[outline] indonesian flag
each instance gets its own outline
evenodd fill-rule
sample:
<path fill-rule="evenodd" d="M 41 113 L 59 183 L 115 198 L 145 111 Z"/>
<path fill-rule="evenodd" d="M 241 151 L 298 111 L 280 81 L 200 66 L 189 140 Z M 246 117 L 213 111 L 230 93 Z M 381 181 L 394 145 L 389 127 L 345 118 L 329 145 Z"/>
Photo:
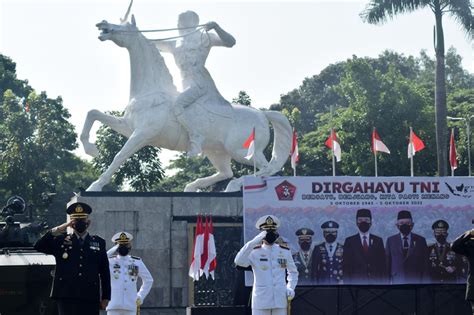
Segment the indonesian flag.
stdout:
<path fill-rule="evenodd" d="M 201 257 L 200 274 L 201 276 L 206 273 L 206 279 L 208 276 L 208 270 L 206 270 L 206 264 L 208 260 L 208 256 L 209 254 L 208 250 L 209 242 L 209 230 L 208 219 L 206 215 L 205 220 L 205 224 L 203 240 L 203 248 Z"/>
<path fill-rule="evenodd" d="M 208 257 L 204 270 L 204 274 L 205 272 L 207 279 L 209 273 L 213 280 L 214 278 L 214 272 L 216 268 L 217 264 L 216 257 L 216 250 L 215 241 L 213 233 L 213 228 L 212 217 L 209 217 L 209 225 L 208 232 L 209 230 L 208 249 Z"/>
<path fill-rule="evenodd" d="M 188 274 L 194 281 L 198 281 L 200 276 L 201 258 L 203 251 L 203 247 L 204 229 L 203 229 L 201 216 L 198 215 L 196 228 L 195 232 L 193 252 L 192 260 Z"/>
<path fill-rule="evenodd" d="M 383 152 L 390 154 L 390 151 L 385 144 L 381 141 L 380 137 L 376 131 L 375 127 L 372 134 L 372 150 L 374 153 L 375 155 L 376 151 Z"/>
<path fill-rule="evenodd" d="M 244 143 L 243 146 L 243 148 L 247 148 L 248 149 L 247 156 L 245 156 L 245 159 L 249 160 L 252 159 L 253 156 L 255 152 L 255 129 L 254 127 L 251 134 Z"/>
<path fill-rule="evenodd" d="M 325 145 L 329 148 L 333 150 L 333 153 L 336 158 L 336 160 L 338 163 L 341 159 L 341 148 L 339 142 L 338 142 L 336 133 L 333 128 L 332 130 L 331 128 L 331 133 L 327 140 L 326 139 Z"/>
<path fill-rule="evenodd" d="M 408 147 L 408 158 L 410 158 L 414 156 L 416 152 L 423 150 L 425 147 L 425 146 L 422 140 L 411 130 L 410 131 L 410 141 Z"/>
<path fill-rule="evenodd" d="M 299 154 L 297 137 L 297 133 L 295 129 L 293 129 L 293 135 L 292 146 L 290 156 L 291 154 L 291 167 L 294 169 L 296 169 L 296 165 L 299 161 Z"/>
<path fill-rule="evenodd" d="M 451 130 L 450 143 L 450 151 L 449 153 L 450 165 L 453 172 L 458 167 L 457 158 L 457 154 L 454 137 L 454 129 Z"/>

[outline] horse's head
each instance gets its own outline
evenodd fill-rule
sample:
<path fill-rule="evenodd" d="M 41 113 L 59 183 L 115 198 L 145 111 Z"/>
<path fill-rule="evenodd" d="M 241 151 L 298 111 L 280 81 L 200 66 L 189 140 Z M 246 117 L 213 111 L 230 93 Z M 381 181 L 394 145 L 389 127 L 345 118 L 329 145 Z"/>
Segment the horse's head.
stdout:
<path fill-rule="evenodd" d="M 97 27 L 101 32 L 98 38 L 102 41 L 111 40 L 116 44 L 121 47 L 129 47 L 132 42 L 136 37 L 139 33 L 134 16 L 132 14 L 131 22 L 123 22 L 120 24 L 111 24 L 104 20 L 101 22 L 96 24 Z"/>

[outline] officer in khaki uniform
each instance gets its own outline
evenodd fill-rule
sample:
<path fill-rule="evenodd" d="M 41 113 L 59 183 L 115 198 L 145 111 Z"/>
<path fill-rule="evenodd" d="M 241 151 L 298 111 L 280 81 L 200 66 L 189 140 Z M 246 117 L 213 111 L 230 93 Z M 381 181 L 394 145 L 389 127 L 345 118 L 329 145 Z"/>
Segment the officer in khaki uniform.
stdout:
<path fill-rule="evenodd" d="M 107 309 L 107 315 L 133 315 L 137 314 L 137 309 L 143 302 L 152 287 L 153 279 L 150 273 L 143 262 L 139 257 L 129 255 L 133 238 L 131 234 L 127 232 L 118 232 L 112 237 L 112 241 L 117 244 L 108 251 L 112 290 L 111 299 Z M 139 291 L 137 292 L 137 279 L 141 277 L 142 283 Z M 117 252 L 117 256 L 113 254 Z"/>
<path fill-rule="evenodd" d="M 90 235 L 87 230 L 91 222 L 88 217 L 92 210 L 90 206 L 84 203 L 78 202 L 70 205 L 67 210 L 71 220 L 47 232 L 42 238 L 38 240 L 34 247 L 37 251 L 54 256 L 56 261 L 56 267 L 53 282 L 51 297 L 57 301 L 59 315 L 99 315 L 99 308 L 105 309 L 110 298 L 111 290 L 109 266 L 105 246 L 105 240 L 96 235 Z M 75 231 L 71 235 L 65 232 L 69 226 Z"/>
<path fill-rule="evenodd" d="M 272 215 L 267 215 L 257 219 L 256 228 L 263 231 L 253 239 L 245 244 L 243 248 L 238 252 L 234 261 L 236 265 L 243 267 L 251 266 L 253 271 L 254 279 L 252 294 L 252 315 L 287 315 L 288 300 L 291 300 L 294 296 L 298 278 L 298 272 L 294 262 L 289 248 L 283 245 L 279 245 L 275 243 L 279 235 L 276 231 L 280 224 L 279 219 Z"/>

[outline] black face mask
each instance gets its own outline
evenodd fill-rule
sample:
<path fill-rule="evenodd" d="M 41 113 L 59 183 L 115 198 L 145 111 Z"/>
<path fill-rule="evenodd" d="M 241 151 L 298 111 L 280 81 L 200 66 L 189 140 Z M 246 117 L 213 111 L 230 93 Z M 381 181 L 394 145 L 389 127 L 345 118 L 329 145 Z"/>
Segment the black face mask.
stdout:
<path fill-rule="evenodd" d="M 127 256 L 130 250 L 130 248 L 128 246 L 124 245 L 119 245 L 118 250 L 117 250 L 120 256 Z"/>
<path fill-rule="evenodd" d="M 435 237 L 438 242 L 442 244 L 446 242 L 447 236 L 448 235 L 436 235 Z"/>
<path fill-rule="evenodd" d="M 406 236 L 407 235 L 411 232 L 412 227 L 410 225 L 406 224 L 403 224 L 399 226 L 399 229 L 402 234 Z"/>
<path fill-rule="evenodd" d="M 362 233 L 366 233 L 370 228 L 371 224 L 367 222 L 361 222 L 357 224 L 357 225 L 359 229 Z"/>
<path fill-rule="evenodd" d="M 84 220 L 79 220 L 75 222 L 73 227 L 77 232 L 81 234 L 81 233 L 85 232 L 88 226 L 87 222 Z"/>
<path fill-rule="evenodd" d="M 279 234 L 274 231 L 270 230 L 271 231 L 267 231 L 266 235 L 264 239 L 264 240 L 270 244 L 273 244 L 279 236 Z"/>
<path fill-rule="evenodd" d="M 333 243 L 336 239 L 338 237 L 334 234 L 327 234 L 324 236 L 325 240 L 329 243 Z"/>
<path fill-rule="evenodd" d="M 302 241 L 304 242 L 300 242 L 300 248 L 304 251 L 309 251 L 311 247 L 311 242 L 307 241 Z"/>

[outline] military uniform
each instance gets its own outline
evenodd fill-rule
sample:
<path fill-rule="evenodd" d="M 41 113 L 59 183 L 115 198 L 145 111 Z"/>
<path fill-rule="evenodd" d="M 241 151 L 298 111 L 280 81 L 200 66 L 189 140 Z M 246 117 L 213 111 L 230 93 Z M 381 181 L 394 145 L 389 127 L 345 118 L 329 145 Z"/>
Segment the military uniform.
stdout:
<path fill-rule="evenodd" d="M 298 280 L 300 284 L 307 284 L 311 283 L 312 257 L 313 250 L 312 241 L 312 236 L 314 235 L 314 231 L 308 228 L 299 228 L 295 233 L 298 239 L 300 246 L 300 250 L 293 254 L 293 259 L 298 270 L 299 276 Z M 309 244 L 305 251 L 302 247 L 304 243 Z"/>
<path fill-rule="evenodd" d="M 316 281 L 319 284 L 343 284 L 343 246 L 335 240 L 331 242 L 326 241 L 314 247 L 312 258 L 312 279 Z M 324 233 L 336 233 L 339 226 L 335 221 L 328 221 L 320 225 Z"/>
<path fill-rule="evenodd" d="M 252 266 L 254 281 L 252 295 L 252 315 L 287 315 L 288 299 L 293 298 L 295 289 L 298 279 L 298 272 L 294 262 L 289 248 L 283 245 L 262 243 L 267 234 L 266 230 L 268 226 L 279 227 L 279 220 L 273 216 L 267 216 L 260 218 L 257 222 L 257 228 L 265 230 L 245 245 L 237 254 L 235 260 L 236 265 L 244 267 Z"/>
<path fill-rule="evenodd" d="M 112 241 L 118 243 L 108 251 L 112 290 L 111 299 L 107 307 L 107 315 L 135 315 L 137 312 L 137 305 L 141 305 L 151 288 L 153 282 L 153 278 L 143 262 L 139 257 L 128 255 L 113 255 L 116 251 L 120 244 L 129 244 L 133 238 L 132 234 L 125 232 L 119 232 L 112 237 Z M 137 292 L 137 279 L 141 277 L 142 283 L 139 291 Z"/>
<path fill-rule="evenodd" d="M 456 283 L 462 270 L 462 261 L 461 257 L 451 250 L 451 245 L 447 242 L 441 243 L 437 242 L 429 246 L 428 245 L 429 261 L 429 271 L 431 282 L 438 283 Z M 449 228 L 449 224 L 443 220 L 439 220 L 433 223 L 432 229 L 436 231 L 443 231 L 445 234 Z"/>
<path fill-rule="evenodd" d="M 82 238 L 77 234 L 57 233 L 54 229 L 47 232 L 42 238 L 38 240 L 34 247 L 37 251 L 54 256 L 56 261 L 56 267 L 52 287 L 51 298 L 58 300 L 59 314 L 67 314 L 90 315 L 99 314 L 99 306 L 100 300 L 110 300 L 111 291 L 109 267 L 105 244 L 105 240 L 96 235 L 85 234 Z M 68 208 L 68 212 L 74 219 L 74 211 L 90 213 L 92 211 L 88 205 L 81 203 L 75 203 Z"/>

